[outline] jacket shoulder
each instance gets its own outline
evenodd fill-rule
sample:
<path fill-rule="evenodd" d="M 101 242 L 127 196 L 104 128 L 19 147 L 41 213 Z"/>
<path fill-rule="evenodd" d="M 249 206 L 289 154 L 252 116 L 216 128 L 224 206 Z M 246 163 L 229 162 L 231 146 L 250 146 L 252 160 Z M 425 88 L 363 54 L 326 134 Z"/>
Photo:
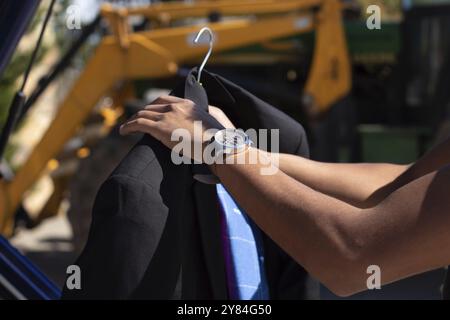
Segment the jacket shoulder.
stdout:
<path fill-rule="evenodd" d="M 109 179 L 116 177 L 121 177 L 119 180 L 123 182 L 127 179 L 134 180 L 138 180 L 145 183 L 149 183 L 149 180 L 162 180 L 162 171 L 155 153 L 154 147 L 161 147 L 156 145 L 159 141 L 155 141 L 150 137 L 144 137 L 134 146 L 113 171 L 110 176 Z"/>

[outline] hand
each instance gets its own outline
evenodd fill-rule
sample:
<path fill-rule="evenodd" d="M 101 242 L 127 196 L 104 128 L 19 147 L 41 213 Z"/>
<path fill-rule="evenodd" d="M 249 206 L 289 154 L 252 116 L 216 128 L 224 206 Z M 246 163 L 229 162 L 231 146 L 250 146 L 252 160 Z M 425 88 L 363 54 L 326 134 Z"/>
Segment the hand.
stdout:
<path fill-rule="evenodd" d="M 161 96 L 152 103 L 137 113 L 120 127 L 120 133 L 123 135 L 139 132 L 149 134 L 171 149 L 180 142 L 171 138 L 174 131 L 181 128 L 187 130 L 188 136 L 183 138 L 191 139 L 189 141 L 184 141 L 193 144 L 198 143 L 203 146 L 203 142 L 208 141 L 211 137 L 206 134 L 211 129 L 215 129 L 219 130 L 225 127 L 220 122 L 203 110 L 195 106 L 192 101 L 172 96 Z M 225 115 L 221 116 L 221 111 L 215 107 L 212 112 L 224 121 L 223 116 L 228 120 L 227 126 L 231 123 Z M 194 155 L 185 155 L 192 157 Z M 194 123 L 194 121 L 197 125 L 198 129 Z"/>

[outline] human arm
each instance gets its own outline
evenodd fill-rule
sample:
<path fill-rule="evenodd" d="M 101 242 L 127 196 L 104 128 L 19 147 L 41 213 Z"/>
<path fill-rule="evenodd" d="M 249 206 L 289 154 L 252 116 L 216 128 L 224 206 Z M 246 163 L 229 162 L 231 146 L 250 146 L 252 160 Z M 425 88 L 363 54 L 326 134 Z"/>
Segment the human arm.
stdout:
<path fill-rule="evenodd" d="M 320 162 L 294 155 L 286 154 L 266 154 L 270 157 L 279 157 L 275 162 L 279 169 L 292 178 L 306 185 L 315 190 L 358 207 L 369 207 L 375 202 L 383 199 L 393 190 L 384 189 L 385 192 L 377 194 L 376 200 L 373 196 L 376 192 L 394 181 L 408 169 L 409 165 L 400 165 L 385 163 L 330 163 Z"/>
<path fill-rule="evenodd" d="M 375 200 L 371 196 L 378 190 L 391 183 L 407 170 L 409 166 L 384 163 L 329 163 L 314 161 L 297 155 L 277 153 L 271 153 L 259 150 L 276 161 L 272 161 L 278 168 L 289 176 L 313 189 L 359 207 L 366 207 Z M 226 115 L 218 107 L 210 106 L 208 112 L 226 128 L 236 128 Z M 381 192 L 376 196 L 377 200 L 384 198 L 388 193 L 394 191 L 385 189 L 385 192 Z"/>
<path fill-rule="evenodd" d="M 237 201 L 261 228 L 312 274 L 337 294 L 346 295 L 365 289 L 367 275 L 366 268 L 373 264 L 380 266 L 382 272 L 381 281 L 387 283 L 414 274 L 442 266 L 450 263 L 450 244 L 449 219 L 450 200 L 446 195 L 446 188 L 450 182 L 449 171 L 446 167 L 430 172 L 403 185 L 392 192 L 383 200 L 368 208 L 360 208 L 320 192 L 291 177 L 280 170 L 274 170 L 272 175 L 262 175 L 261 170 L 268 166 L 278 169 L 266 158 L 262 163 L 214 165 L 212 168 Z M 205 120 L 205 127 L 214 127 L 213 123 L 208 115 L 195 109 L 192 103 L 182 100 L 169 107 L 156 107 L 169 114 L 164 116 L 150 107 L 150 113 L 141 114 L 140 121 L 132 120 L 124 125 L 122 129 L 123 134 L 139 131 L 151 134 L 159 139 L 169 147 L 174 146 L 169 137 L 172 131 L 179 127 L 192 128 L 192 120 Z M 423 173 L 431 169 L 426 163 L 408 170 L 412 174 Z M 248 155 L 255 154 L 259 156 L 260 150 L 249 148 Z M 439 166 L 440 160 L 433 164 Z"/>
<path fill-rule="evenodd" d="M 440 168 L 450 161 L 450 139 L 447 139 L 422 157 L 416 162 L 412 164 L 370 163 L 328 163 L 315 161 L 292 154 L 276 154 L 259 150 L 276 161 L 272 161 L 278 168 L 289 176 L 317 191 L 331 196 L 358 207 L 367 208 L 378 204 L 394 191 L 408 183 Z M 210 106 L 210 114 L 226 128 L 234 128 L 234 126 L 225 114 L 218 108 Z"/>
<path fill-rule="evenodd" d="M 378 265 L 381 269 L 381 279 L 384 284 L 415 274 L 443 266 L 450 263 L 450 247 L 449 216 L 450 202 L 445 191 L 446 187 L 450 182 L 450 171 L 446 168 L 428 174 L 396 190 L 383 201 L 372 208 L 361 209 L 313 190 L 293 179 L 279 170 L 275 175 L 260 175 L 261 165 L 256 164 L 252 165 L 227 164 L 216 166 L 216 173 L 237 201 L 263 230 L 288 252 L 314 276 L 336 293 L 344 296 L 366 289 L 367 269 L 368 265 Z M 259 152 L 255 149 L 248 152 Z"/>

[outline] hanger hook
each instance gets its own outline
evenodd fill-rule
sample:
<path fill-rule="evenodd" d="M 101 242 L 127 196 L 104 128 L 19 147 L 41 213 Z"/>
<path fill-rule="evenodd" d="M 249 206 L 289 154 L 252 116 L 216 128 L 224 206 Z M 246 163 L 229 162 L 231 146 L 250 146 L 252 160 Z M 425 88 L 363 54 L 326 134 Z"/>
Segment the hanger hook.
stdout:
<path fill-rule="evenodd" d="M 212 30 L 208 27 L 203 27 L 198 33 L 195 38 L 194 41 L 195 44 L 198 44 L 198 42 L 201 36 L 204 32 L 208 32 L 209 36 L 209 49 L 202 63 L 199 68 L 197 77 L 197 81 L 200 82 L 202 72 L 212 52 L 213 46 L 214 38 Z"/>

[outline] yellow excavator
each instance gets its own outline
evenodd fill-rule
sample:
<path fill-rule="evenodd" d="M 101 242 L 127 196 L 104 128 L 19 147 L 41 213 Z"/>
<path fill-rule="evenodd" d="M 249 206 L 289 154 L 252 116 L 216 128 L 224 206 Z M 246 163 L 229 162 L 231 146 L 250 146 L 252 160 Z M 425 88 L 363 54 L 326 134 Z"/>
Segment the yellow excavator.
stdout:
<path fill-rule="evenodd" d="M 207 47 L 193 44 L 193 39 L 202 26 L 207 26 L 213 31 L 215 40 L 213 56 L 238 48 L 256 44 L 279 46 L 284 44 L 278 40 L 299 34 L 314 31 L 315 37 L 312 61 L 303 94 L 303 99 L 311 116 L 316 117 L 324 113 L 337 101 L 348 94 L 351 88 L 351 70 L 342 18 L 345 5 L 339 0 L 219 0 L 215 1 L 177 2 L 154 4 L 144 7 L 118 8 L 107 5 L 102 6 L 100 17 L 108 22 L 111 34 L 103 37 L 78 78 L 58 108 L 55 116 L 42 138 L 12 178 L 7 180 L 0 180 L 0 233 L 7 236 L 13 232 L 14 216 L 22 201 L 24 194 L 46 170 L 56 169 L 55 159 L 60 156 L 67 142 L 76 135 L 87 120 L 102 97 L 111 95 L 114 109 L 119 111 L 125 100 L 134 96 L 130 83 L 138 79 L 159 79 L 174 77 L 182 65 L 197 63 L 204 57 Z M 130 31 L 129 17 L 144 17 L 153 23 L 150 30 Z M 199 24 L 197 19 L 212 15 L 221 15 L 220 21 Z M 118 116 L 105 111 L 104 115 L 110 128 Z M 53 206 L 59 204 L 62 187 L 54 189 Z"/>

